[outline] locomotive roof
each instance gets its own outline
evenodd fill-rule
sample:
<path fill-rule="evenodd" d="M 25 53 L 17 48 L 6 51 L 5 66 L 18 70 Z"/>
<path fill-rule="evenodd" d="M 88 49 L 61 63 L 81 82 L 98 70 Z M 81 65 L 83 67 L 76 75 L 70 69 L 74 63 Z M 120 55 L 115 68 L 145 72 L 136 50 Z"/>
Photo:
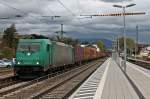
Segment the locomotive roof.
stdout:
<path fill-rule="evenodd" d="M 58 45 L 70 47 L 72 47 L 72 45 L 70 45 L 60 42 L 52 41 L 52 42 L 57 44 Z"/>
<path fill-rule="evenodd" d="M 39 42 L 44 42 L 42 41 L 49 43 L 50 43 L 49 40 L 50 39 L 20 39 L 19 42 L 34 42 L 32 43 L 36 42 L 34 43 Z"/>
<path fill-rule="evenodd" d="M 37 42 L 42 42 L 43 41 L 49 43 L 47 44 L 56 43 L 58 45 L 71 47 L 73 46 L 69 45 L 68 45 L 64 43 L 60 42 L 52 41 L 48 39 L 20 39 L 19 42 L 34 42 L 32 43 Z"/>
<path fill-rule="evenodd" d="M 23 41 L 30 42 L 32 41 L 33 42 L 45 41 L 49 41 L 49 39 L 21 39 L 18 41 L 25 42 Z"/>

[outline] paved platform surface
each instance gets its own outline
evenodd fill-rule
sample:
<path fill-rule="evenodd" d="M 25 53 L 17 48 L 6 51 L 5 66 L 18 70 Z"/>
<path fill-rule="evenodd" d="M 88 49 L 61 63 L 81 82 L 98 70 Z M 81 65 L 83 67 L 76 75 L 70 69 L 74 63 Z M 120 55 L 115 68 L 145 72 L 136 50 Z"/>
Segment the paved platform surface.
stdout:
<path fill-rule="evenodd" d="M 102 99 L 139 99 L 139 98 L 134 89 L 124 74 L 114 60 L 111 60 L 107 74 L 107 75 L 104 87 L 102 94 L 102 95 L 99 99 L 101 98 Z M 97 96 L 94 98 L 97 98 L 98 99 Z"/>
<path fill-rule="evenodd" d="M 107 66 L 109 65 L 110 59 L 110 58 L 106 60 L 93 74 L 79 87 L 72 95 L 69 99 L 93 99 L 95 95 L 100 82 L 104 74 L 104 73 L 108 67 Z"/>
<path fill-rule="evenodd" d="M 150 99 L 150 70 L 145 69 L 134 64 L 127 62 L 127 75 L 128 75 L 131 80 L 132 78 L 132 82 L 133 81 L 135 85 L 139 90 L 143 96 L 143 99 Z"/>
<path fill-rule="evenodd" d="M 145 75 L 150 77 L 150 70 L 144 68 L 135 64 L 133 64 L 129 62 L 127 62 L 127 65 L 131 67 L 131 66 L 137 70 L 145 74 Z"/>
<path fill-rule="evenodd" d="M 113 59 L 109 58 L 104 64 L 97 69 L 86 81 L 75 91 L 69 99 L 150 99 L 150 70 L 145 69 L 134 64 L 127 62 L 127 66 L 126 73 L 123 71 L 123 67 L 119 66 Z"/>

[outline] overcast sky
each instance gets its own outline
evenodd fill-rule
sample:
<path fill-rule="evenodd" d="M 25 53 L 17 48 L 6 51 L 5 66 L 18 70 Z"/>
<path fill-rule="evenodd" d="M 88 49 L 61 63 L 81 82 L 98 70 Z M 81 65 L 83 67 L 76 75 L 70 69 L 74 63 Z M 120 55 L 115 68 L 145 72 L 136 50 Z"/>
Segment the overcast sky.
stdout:
<path fill-rule="evenodd" d="M 126 17 L 126 21 L 127 29 L 126 27 L 127 35 L 131 37 L 135 37 L 136 32 L 136 28 L 135 28 L 138 23 L 139 27 L 140 42 L 143 42 L 150 43 L 150 18 L 149 20 L 150 14 L 149 15 L 150 9 L 150 1 L 148 0 L 94 0 L 0 0 L 0 18 L 8 17 L 11 19 L 0 19 L 0 30 L 2 31 L 13 23 L 15 23 L 17 29 L 20 34 L 33 34 L 33 33 L 45 35 L 52 35 L 56 34 L 54 32 L 59 30 L 60 26 L 60 24 L 64 24 L 64 31 L 66 31 L 66 36 L 68 36 L 76 38 L 103 38 L 112 39 L 114 35 L 122 35 L 123 19 L 122 17 L 101 17 L 85 18 L 79 15 L 83 15 L 97 14 L 106 13 L 117 13 L 122 12 L 122 9 L 112 7 L 113 4 L 127 4 L 134 3 L 137 5 L 136 6 L 129 8 L 126 9 L 127 12 L 146 12 L 146 15 L 138 16 L 128 16 Z M 51 17 L 41 17 L 44 16 L 55 16 L 57 15 L 62 17 L 52 19 Z M 16 15 L 20 15 L 24 17 L 18 18 L 12 17 Z"/>

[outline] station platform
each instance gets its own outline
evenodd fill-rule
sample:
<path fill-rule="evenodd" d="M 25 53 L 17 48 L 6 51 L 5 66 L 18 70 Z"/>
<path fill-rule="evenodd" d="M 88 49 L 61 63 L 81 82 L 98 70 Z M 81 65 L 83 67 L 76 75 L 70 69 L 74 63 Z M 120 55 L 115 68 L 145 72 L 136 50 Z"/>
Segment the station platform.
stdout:
<path fill-rule="evenodd" d="M 109 58 L 83 83 L 69 98 L 70 99 L 150 99 L 150 70 L 148 70 L 138 66 L 131 63 L 127 62 L 127 68 L 125 73 L 123 67 L 120 66 L 118 62 L 117 64 L 116 61 L 111 58 Z"/>

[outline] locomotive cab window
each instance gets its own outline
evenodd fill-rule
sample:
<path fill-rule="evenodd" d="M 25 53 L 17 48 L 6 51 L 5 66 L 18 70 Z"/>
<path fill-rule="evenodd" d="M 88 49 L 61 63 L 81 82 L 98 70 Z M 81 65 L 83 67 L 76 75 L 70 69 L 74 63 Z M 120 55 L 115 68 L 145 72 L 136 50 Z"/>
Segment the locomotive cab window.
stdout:
<path fill-rule="evenodd" d="M 29 51 L 34 52 L 41 50 L 40 49 L 40 44 L 36 43 L 38 44 L 19 44 L 18 49 L 18 51 L 24 52 L 28 51 L 31 52 Z"/>

